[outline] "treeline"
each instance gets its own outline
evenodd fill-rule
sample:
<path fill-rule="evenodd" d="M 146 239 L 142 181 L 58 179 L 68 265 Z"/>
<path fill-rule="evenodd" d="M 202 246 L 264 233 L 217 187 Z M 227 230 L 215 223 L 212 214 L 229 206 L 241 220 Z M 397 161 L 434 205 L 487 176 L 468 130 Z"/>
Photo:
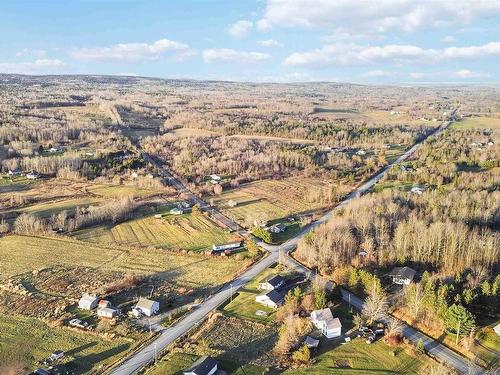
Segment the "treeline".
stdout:
<path fill-rule="evenodd" d="M 105 223 L 110 223 L 115 224 L 130 219 L 134 211 L 142 205 L 130 197 L 120 199 L 110 201 L 101 205 L 97 205 L 86 207 L 77 207 L 74 213 L 70 214 L 65 210 L 47 219 L 28 213 L 24 213 L 16 218 L 13 228 L 16 233 L 25 234 L 42 234 L 46 232 L 59 231 L 73 231 L 84 228 Z"/>
<path fill-rule="evenodd" d="M 179 112 L 173 115 L 165 122 L 165 128 L 170 129 L 178 127 L 200 128 L 221 133 L 227 135 L 243 134 L 248 135 L 260 135 L 313 140 L 338 147 L 355 147 L 376 148 L 388 143 L 413 144 L 417 140 L 421 138 L 431 130 L 432 126 L 411 126 L 403 123 L 396 125 L 390 125 L 355 118 L 331 120 L 316 116 L 305 111 L 297 113 L 285 113 L 273 112 L 265 113 L 258 111 L 251 113 L 243 111 L 204 111 Z"/>
<path fill-rule="evenodd" d="M 500 246 L 500 239 L 492 228 L 498 228 L 500 224 L 500 192 L 478 192 L 456 191 L 447 195 L 436 192 L 415 196 L 408 193 L 386 190 L 381 193 L 368 195 L 348 205 L 342 214 L 334 217 L 326 224 L 320 227 L 312 234 L 305 237 L 299 244 L 296 255 L 301 260 L 326 272 L 330 272 L 336 267 L 348 265 L 362 261 L 382 266 L 397 263 L 417 262 L 434 267 L 446 274 L 462 271 L 467 268 L 482 267 L 492 270 L 498 265 Z M 366 259 L 360 255 L 361 250 L 367 253 Z"/>

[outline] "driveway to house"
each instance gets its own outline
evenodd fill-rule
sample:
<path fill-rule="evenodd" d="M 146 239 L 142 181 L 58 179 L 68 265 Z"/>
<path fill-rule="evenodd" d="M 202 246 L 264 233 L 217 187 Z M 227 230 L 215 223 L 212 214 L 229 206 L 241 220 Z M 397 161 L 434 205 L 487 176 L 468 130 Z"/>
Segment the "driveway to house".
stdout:
<path fill-rule="evenodd" d="M 319 225 L 328 221 L 336 211 L 342 208 L 351 201 L 364 194 L 376 184 L 387 172 L 390 167 L 403 161 L 410 157 L 424 141 L 427 137 L 417 143 L 396 160 L 345 197 L 343 201 L 316 221 L 305 227 L 295 236 L 281 245 L 269 245 L 260 240 L 256 242 L 270 254 L 253 265 L 245 272 L 230 282 L 223 285 L 218 292 L 207 298 L 195 309 L 188 313 L 173 326 L 160 330 L 158 336 L 140 349 L 133 353 L 114 368 L 109 371 L 109 375 L 127 375 L 134 374 L 157 359 L 158 353 L 178 338 L 184 335 L 204 321 L 207 315 L 231 297 L 231 293 L 236 291 L 263 271 L 279 260 L 284 263 L 310 276 L 312 271 L 302 265 L 289 256 L 289 252 L 295 249 L 299 241 L 308 233 Z M 228 227 L 246 236 L 252 235 L 243 229 L 236 223 L 215 209 L 209 207 L 207 203 L 187 189 L 181 181 L 172 175 L 165 165 L 152 155 L 142 152 L 143 158 L 154 165 L 160 170 L 163 177 L 178 191 L 187 195 L 200 205 L 202 209 L 208 211 L 217 220 L 223 223 L 227 223 Z M 445 122 L 427 136 L 435 135 L 445 130 L 454 118 L 457 108 L 450 114 L 450 121 Z M 437 347 L 444 347 L 440 344 L 435 342 Z"/>
<path fill-rule="evenodd" d="M 463 374 L 470 374 L 481 375 L 484 371 L 482 368 L 472 363 L 467 359 L 448 348 L 430 337 L 400 321 L 402 328 L 402 335 L 414 344 L 418 343 L 421 340 L 427 353 L 438 359 L 442 362 L 446 363 L 458 371 Z M 343 300 L 351 305 L 358 310 L 362 310 L 364 302 L 362 299 L 346 290 L 342 288 L 341 292 Z M 386 324 L 396 319 L 388 315 L 387 315 L 380 320 Z"/>

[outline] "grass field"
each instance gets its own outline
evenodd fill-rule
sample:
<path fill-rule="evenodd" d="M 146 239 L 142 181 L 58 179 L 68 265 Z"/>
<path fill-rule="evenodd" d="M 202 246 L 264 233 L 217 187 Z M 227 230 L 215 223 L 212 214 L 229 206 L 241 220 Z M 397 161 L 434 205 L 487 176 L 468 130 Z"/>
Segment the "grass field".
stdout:
<path fill-rule="evenodd" d="M 495 130 L 500 130 L 500 118 L 484 117 L 469 117 L 460 121 L 452 123 L 451 127 L 461 129 L 476 129 L 489 128 Z"/>
<path fill-rule="evenodd" d="M 113 226 L 104 226 L 94 227 L 82 230 L 75 233 L 75 237 L 81 240 L 98 243 L 143 246 L 153 246 L 166 249 L 171 248 L 198 251 L 209 250 L 214 243 L 219 243 L 226 242 L 231 239 L 231 235 L 219 227 L 207 217 L 203 215 L 196 215 L 188 214 L 176 216 L 167 214 L 160 219 L 154 218 L 154 215 L 132 220 Z"/>
<path fill-rule="evenodd" d="M 131 196 L 136 197 L 145 197 L 161 193 L 161 192 L 149 189 L 145 189 L 127 185 L 106 185 L 93 185 L 89 186 L 86 190 L 91 193 L 105 198 L 115 198 Z"/>
<path fill-rule="evenodd" d="M 379 374 L 422 374 L 425 367 L 435 364 L 428 356 L 416 356 L 405 351 L 403 347 L 392 347 L 387 345 L 381 337 L 372 344 L 368 344 L 361 338 L 356 338 L 342 346 L 338 340 L 326 340 L 322 339 L 318 351 L 314 356 L 314 364 L 307 369 L 293 369 L 287 370 L 282 374 L 290 375 L 319 374 L 366 375 Z M 353 312 L 343 303 L 332 308 L 332 314 L 341 320 L 343 333 L 352 328 L 352 320 Z"/>
<path fill-rule="evenodd" d="M 275 310 L 269 307 L 263 305 L 255 301 L 256 296 L 265 293 L 257 288 L 259 283 L 260 282 L 267 277 L 279 273 L 275 268 L 269 268 L 264 271 L 238 291 L 230 302 L 224 305 L 221 309 L 224 314 L 228 316 L 232 316 L 246 319 L 263 323 L 270 323 L 274 322 Z M 254 313 L 258 310 L 263 311 L 267 314 L 264 316 L 259 316 Z"/>
<path fill-rule="evenodd" d="M 31 271 L 46 267 L 63 266 L 77 266 L 94 268 L 98 273 L 98 270 L 122 272 L 128 274 L 152 275 L 186 288 L 203 288 L 218 285 L 231 278 L 246 265 L 232 257 L 215 257 L 200 255 L 190 255 L 151 249 L 143 250 L 106 247 L 73 240 L 12 235 L 0 238 L 0 278 Z"/>
<path fill-rule="evenodd" d="M 390 347 L 381 340 L 379 340 L 371 344 L 366 344 L 362 338 L 357 338 L 349 343 L 342 345 L 330 343 L 321 347 L 315 359 L 314 365 L 305 369 L 291 369 L 283 372 L 283 374 L 290 375 L 317 374 L 367 375 L 378 374 L 422 374 L 425 367 L 431 363 L 426 357 L 417 357 L 408 354 L 401 348 Z"/>
<path fill-rule="evenodd" d="M 148 372 L 148 375 L 182 375 L 182 370 L 187 368 L 200 357 L 199 355 L 177 352 L 175 352 L 166 356 L 159 361 L 153 369 Z M 219 367 L 227 371 L 228 374 L 237 375 L 261 375 L 265 372 L 262 367 L 250 365 L 246 365 L 235 368 L 235 365 L 222 360 Z M 219 358 L 217 358 L 218 362 Z"/>
<path fill-rule="evenodd" d="M 0 365 L 19 364 L 32 368 L 36 367 L 36 362 L 45 359 L 55 350 L 63 350 L 65 354 L 65 362 L 72 360 L 76 368 L 76 374 L 96 374 L 101 373 L 102 368 L 112 363 L 124 355 L 132 347 L 132 341 L 122 339 L 106 340 L 98 336 L 86 333 L 81 333 L 65 328 L 52 327 L 36 319 L 9 316 L 0 314 Z"/>
<path fill-rule="evenodd" d="M 250 226 L 254 219 L 264 216 L 266 220 L 270 220 L 282 218 L 293 214 L 310 212 L 326 206 L 325 204 L 315 203 L 310 202 L 305 198 L 309 192 L 325 185 L 322 181 L 314 179 L 294 178 L 279 180 L 267 180 L 250 183 L 229 191 L 225 192 L 219 197 L 214 199 L 215 203 L 227 214 L 243 225 Z M 227 203 L 231 200 L 237 202 L 237 206 L 230 208 Z"/>

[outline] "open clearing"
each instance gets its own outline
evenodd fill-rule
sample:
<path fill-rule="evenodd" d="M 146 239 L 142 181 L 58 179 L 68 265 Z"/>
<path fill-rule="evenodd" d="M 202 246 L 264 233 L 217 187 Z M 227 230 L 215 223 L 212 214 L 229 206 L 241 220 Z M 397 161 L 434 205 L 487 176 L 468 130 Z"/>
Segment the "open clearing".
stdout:
<path fill-rule="evenodd" d="M 486 117 L 469 117 L 457 122 L 454 122 L 451 127 L 462 129 L 478 129 L 489 128 L 495 130 L 500 130 L 500 118 Z"/>
<path fill-rule="evenodd" d="M 117 198 L 130 196 L 137 197 L 145 197 L 153 195 L 162 193 L 161 191 L 151 190 L 128 185 L 106 185 L 92 185 L 86 188 L 87 191 L 91 193 L 102 197 L 109 198 Z"/>
<path fill-rule="evenodd" d="M 168 215 L 164 216 L 160 219 L 154 218 L 154 214 L 149 216 L 132 220 L 113 226 L 100 226 L 81 230 L 75 233 L 75 237 L 81 240 L 106 244 L 115 244 L 141 246 L 153 246 L 168 249 L 180 249 L 194 251 L 198 251 L 209 250 L 214 243 L 222 243 L 231 240 L 231 235 L 219 227 L 207 217 L 203 215 L 184 214 L 179 216 L 173 215 Z"/>
<path fill-rule="evenodd" d="M 267 323 L 274 322 L 275 310 L 259 303 L 255 301 L 255 297 L 266 292 L 257 289 L 259 282 L 270 276 L 279 273 L 275 268 L 269 268 L 263 272 L 243 287 L 233 296 L 233 300 L 222 306 L 222 310 L 225 315 L 238 317 L 263 323 Z M 254 313 L 259 310 L 265 312 L 265 315 L 259 316 Z"/>
<path fill-rule="evenodd" d="M 218 136 L 222 134 L 216 132 L 205 129 L 197 128 L 178 128 L 172 130 L 167 133 L 173 135 L 178 138 L 181 138 L 197 136 Z"/>
<path fill-rule="evenodd" d="M 304 369 L 289 369 L 282 374 L 291 375 L 314 374 L 340 374 L 345 375 L 350 374 L 354 375 L 393 374 L 421 374 L 426 365 L 430 363 L 430 359 L 424 357 L 418 358 L 408 354 L 401 348 L 390 347 L 381 340 L 379 340 L 371 344 L 366 344 L 364 340 L 358 337 L 349 343 L 341 346 L 339 342 L 335 343 L 328 343 L 320 347 L 318 354 L 314 357 L 316 361 L 310 368 Z"/>
<path fill-rule="evenodd" d="M 271 141 L 280 142 L 285 142 L 297 144 L 313 144 L 317 142 L 313 140 L 300 139 L 296 138 L 288 138 L 271 136 L 261 135 L 230 135 L 232 136 L 228 136 L 228 138 L 235 138 L 242 139 Z"/>
<path fill-rule="evenodd" d="M 13 235 L 0 238 L 0 277 L 6 277 L 46 267 L 63 266 L 76 266 L 89 267 L 98 270 L 122 272 L 128 274 L 152 275 L 187 288 L 205 287 L 218 285 L 230 279 L 247 264 L 243 261 L 239 261 L 234 257 L 219 257 L 169 252 L 163 250 L 147 249 L 130 249 L 106 247 L 73 240 Z"/>
<path fill-rule="evenodd" d="M 314 202 L 310 202 L 307 198 L 308 193 L 315 191 L 319 188 L 327 185 L 319 179 L 288 178 L 281 180 L 267 180 L 254 182 L 240 186 L 241 187 L 224 192 L 221 196 L 214 199 L 215 204 L 221 208 L 223 212 L 234 219 L 242 225 L 252 226 L 254 219 L 264 217 L 265 220 L 271 220 L 283 218 L 293 214 L 304 213 L 308 213 L 328 206 L 329 205 Z M 227 206 L 230 200 L 237 202 L 237 206 L 232 207 Z"/>
<path fill-rule="evenodd" d="M 9 316 L 0 314 L 0 365 L 17 364 L 32 367 L 36 365 L 36 361 L 47 358 L 56 350 L 63 350 L 65 354 L 65 361 L 73 360 L 78 374 L 100 373 L 101 366 L 107 366 L 125 355 L 132 346 L 132 341 L 121 339 L 106 340 L 97 335 L 86 333 L 81 333 L 71 329 L 65 328 L 52 327 L 37 319 Z"/>

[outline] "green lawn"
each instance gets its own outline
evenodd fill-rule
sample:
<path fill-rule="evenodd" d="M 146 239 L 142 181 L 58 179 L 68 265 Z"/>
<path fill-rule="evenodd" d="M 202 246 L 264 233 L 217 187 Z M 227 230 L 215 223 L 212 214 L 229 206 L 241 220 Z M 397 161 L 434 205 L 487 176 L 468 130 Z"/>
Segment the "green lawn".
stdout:
<path fill-rule="evenodd" d="M 357 374 L 367 375 L 376 374 L 422 374 L 423 368 L 433 364 L 433 360 L 424 355 L 417 357 L 412 354 L 408 354 L 402 347 L 392 347 L 388 345 L 380 338 L 371 344 L 366 344 L 363 338 L 356 338 L 350 342 L 342 345 L 339 340 L 322 340 L 318 352 L 313 356 L 314 364 L 306 369 L 290 369 L 282 373 L 288 375 L 321 374 Z M 355 312 L 350 310 L 345 304 L 340 304 L 331 309 L 333 316 L 339 318 L 342 324 L 342 331 L 345 332 L 352 328 L 352 317 Z"/>
<path fill-rule="evenodd" d="M 489 363 L 497 359 L 500 354 L 500 338 L 491 327 L 485 327 L 477 336 L 478 342 L 479 344 L 475 346 L 473 350 L 476 355 L 487 363 Z"/>
<path fill-rule="evenodd" d="M 148 375 L 182 375 L 182 371 L 187 368 L 201 356 L 193 354 L 175 352 L 162 358 L 151 371 L 148 372 Z M 265 369 L 261 367 L 252 365 L 237 366 L 233 363 L 225 361 L 219 361 L 219 368 L 226 370 L 228 374 L 237 375 L 262 375 Z"/>
<path fill-rule="evenodd" d="M 274 322 L 275 314 L 275 310 L 259 303 L 255 301 L 255 296 L 265 293 L 257 288 L 259 282 L 271 275 L 278 274 L 277 270 L 274 268 L 269 268 L 264 271 L 238 291 L 238 293 L 233 296 L 233 300 L 222 307 L 223 313 L 228 316 L 234 316 L 264 323 L 270 323 Z M 254 313 L 258 310 L 265 311 L 266 316 L 259 316 Z"/>
<path fill-rule="evenodd" d="M 457 122 L 453 122 L 451 127 L 459 129 L 476 129 L 489 128 L 497 130 L 500 129 L 500 118 L 486 117 L 469 117 Z"/>
<path fill-rule="evenodd" d="M 77 331 L 66 328 L 52 327 L 36 319 L 8 316 L 0 313 L 0 364 L 4 365 L 11 364 L 21 364 L 30 368 L 34 368 L 37 361 L 44 360 L 55 350 L 63 350 L 65 354 L 64 362 L 73 361 L 78 374 L 101 373 L 101 370 L 126 354 L 128 350 L 132 348 L 133 340 L 120 339 L 106 340 L 97 335 Z"/>
<path fill-rule="evenodd" d="M 391 347 L 386 344 L 380 339 L 372 344 L 366 344 L 362 338 L 357 338 L 352 341 L 343 345 L 331 343 L 325 344 L 319 349 L 318 355 L 314 357 L 315 363 L 308 368 L 302 369 L 290 369 L 282 373 L 288 375 L 319 374 L 368 375 L 377 374 L 422 374 L 425 367 L 431 363 L 431 359 L 424 357 L 417 357 L 407 354 L 403 349 Z"/>
<path fill-rule="evenodd" d="M 75 232 L 74 236 L 81 240 L 97 243 L 142 246 L 153 246 L 168 249 L 180 249 L 194 251 L 209 251 L 214 243 L 223 243 L 231 240 L 232 236 L 204 215 L 187 214 L 183 215 L 172 215 L 166 214 L 161 218 L 156 218 L 152 215 L 131 220 L 112 226 L 106 225 L 88 228 Z"/>

